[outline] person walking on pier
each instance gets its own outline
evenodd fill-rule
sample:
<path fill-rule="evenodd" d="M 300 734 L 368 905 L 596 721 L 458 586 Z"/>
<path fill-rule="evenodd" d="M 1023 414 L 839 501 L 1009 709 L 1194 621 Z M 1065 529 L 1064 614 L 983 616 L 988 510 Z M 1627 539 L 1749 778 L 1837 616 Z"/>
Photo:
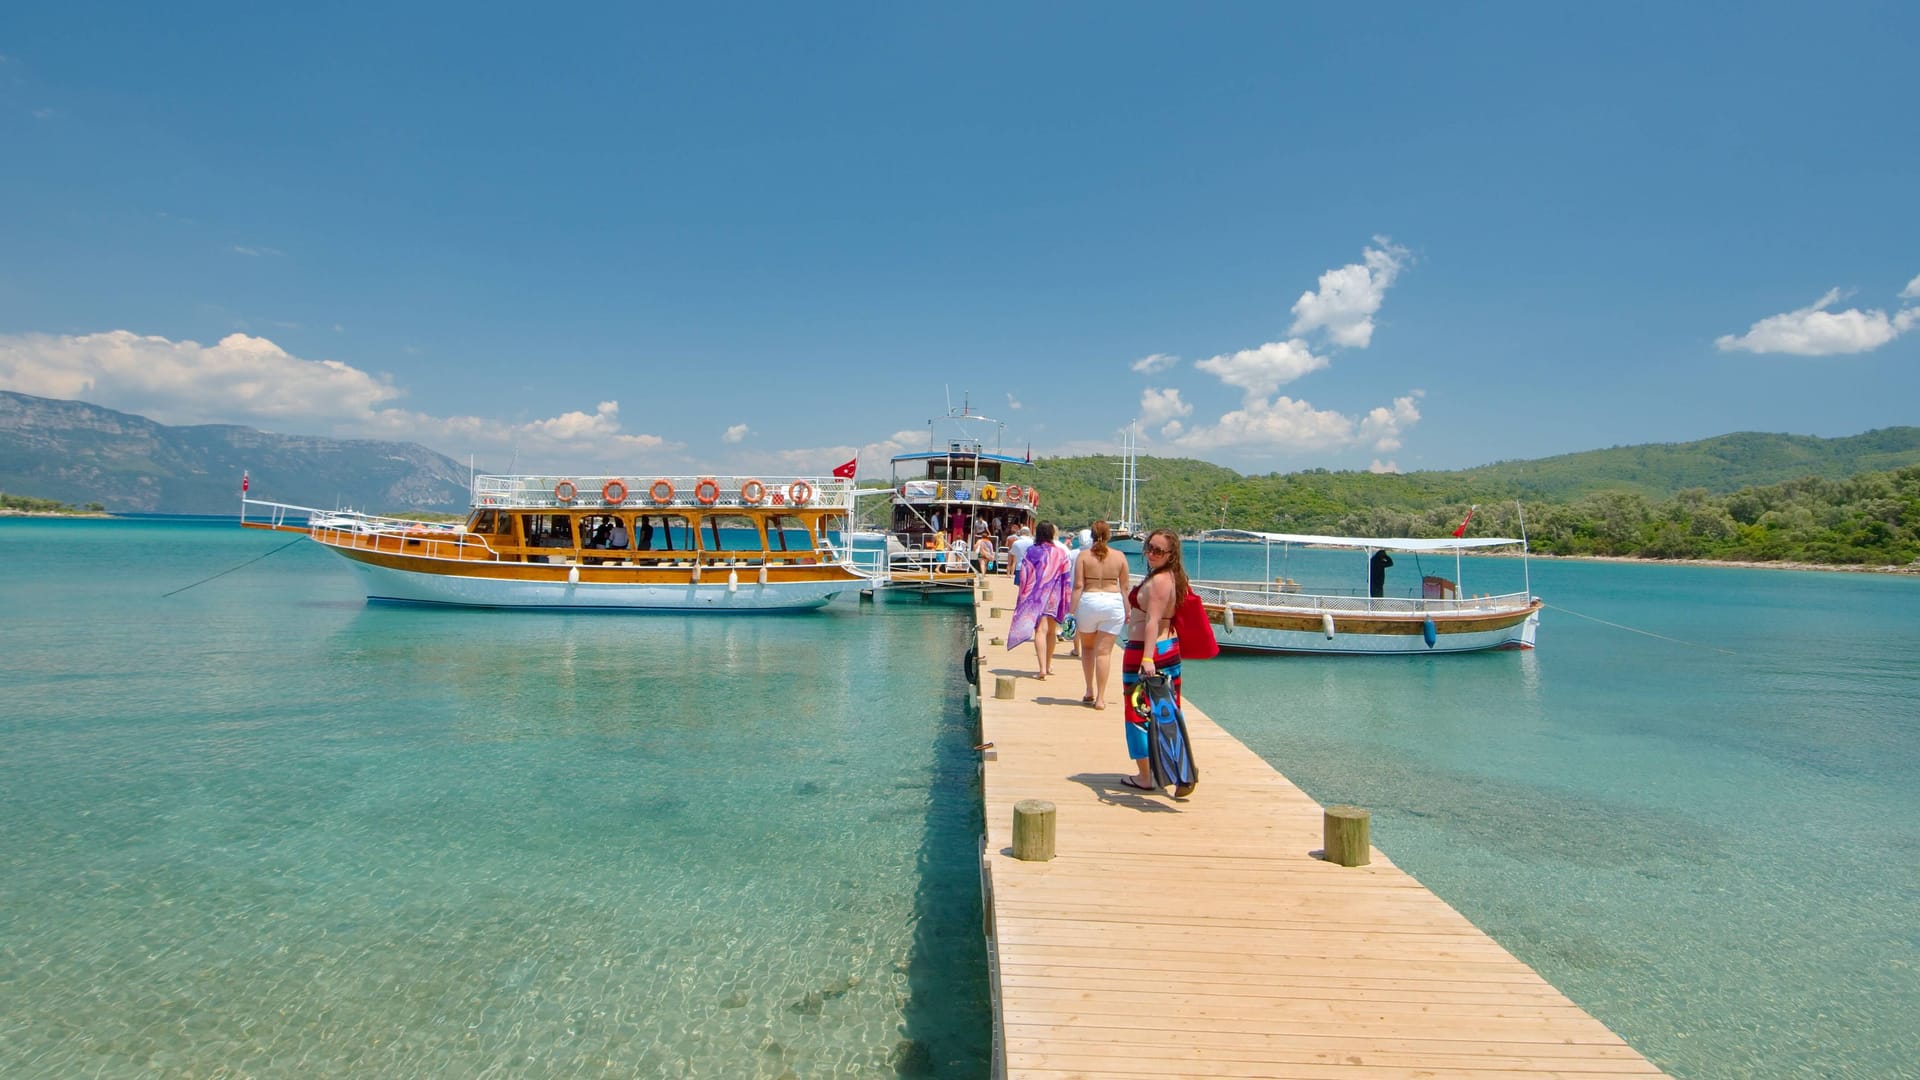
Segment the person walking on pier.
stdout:
<path fill-rule="evenodd" d="M 1113 643 L 1127 622 L 1123 595 L 1128 586 L 1129 568 L 1125 556 L 1109 548 L 1110 528 L 1104 520 L 1094 522 L 1087 547 L 1075 559 L 1073 607 L 1076 629 L 1075 638 L 1086 684 L 1083 703 L 1104 710 Z"/>
<path fill-rule="evenodd" d="M 1044 680 L 1050 673 L 1057 640 L 1055 625 L 1068 614 L 1072 588 L 1072 564 L 1064 549 L 1054 542 L 1055 528 L 1051 522 L 1040 522 L 1034 542 L 1018 565 L 1019 589 L 1006 647 L 1011 651 L 1029 639 L 1033 641 L 1038 662 L 1038 678 Z"/>
<path fill-rule="evenodd" d="M 1126 642 L 1123 653 L 1123 696 L 1127 752 L 1136 768 L 1135 775 L 1123 777 L 1124 785 L 1143 791 L 1158 790 L 1151 768 L 1148 724 L 1152 720 L 1143 695 L 1132 693 L 1143 677 L 1158 673 L 1168 676 L 1177 706 L 1181 699 L 1181 655 L 1178 637 L 1172 631 L 1173 615 L 1190 588 L 1183 566 L 1179 538 L 1171 529 L 1159 528 L 1149 532 L 1142 546 L 1148 570 L 1141 583 L 1127 594 Z"/>

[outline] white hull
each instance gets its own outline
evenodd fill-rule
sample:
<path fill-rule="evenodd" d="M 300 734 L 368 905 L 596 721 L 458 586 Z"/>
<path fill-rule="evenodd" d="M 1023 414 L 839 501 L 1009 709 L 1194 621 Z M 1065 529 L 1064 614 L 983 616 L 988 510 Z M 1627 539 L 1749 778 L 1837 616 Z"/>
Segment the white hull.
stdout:
<path fill-rule="evenodd" d="M 599 610 L 716 611 L 761 612 L 818 608 L 843 592 L 873 587 L 866 579 L 762 583 L 747 574 L 729 585 L 726 571 L 707 570 L 707 579 L 699 583 L 608 583 L 522 580 L 406 571 L 350 560 L 362 577 L 368 600 L 488 608 Z"/>
<path fill-rule="evenodd" d="M 1222 649 L 1304 654 L 1355 655 L 1454 653 L 1504 649 L 1533 649 L 1540 616 L 1536 611 L 1514 625 L 1495 629 L 1449 632 L 1436 623 L 1433 645 L 1427 644 L 1423 624 L 1415 623 L 1391 633 L 1340 630 L 1337 621 L 1333 635 L 1327 635 L 1324 623 L 1310 630 L 1267 628 L 1246 625 L 1247 617 L 1236 613 L 1235 628 L 1229 631 L 1217 620 L 1214 633 Z"/>

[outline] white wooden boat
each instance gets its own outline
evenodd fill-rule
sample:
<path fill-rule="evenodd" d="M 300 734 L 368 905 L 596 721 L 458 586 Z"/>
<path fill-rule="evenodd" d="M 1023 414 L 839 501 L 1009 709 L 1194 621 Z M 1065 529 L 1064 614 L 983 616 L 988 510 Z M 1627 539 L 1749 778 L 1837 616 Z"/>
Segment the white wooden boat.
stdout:
<path fill-rule="evenodd" d="M 1203 540 L 1265 543 L 1269 551 L 1294 545 L 1355 550 L 1354 588 L 1311 590 L 1285 577 L 1260 581 L 1191 580 L 1190 584 L 1207 609 L 1221 648 L 1257 652 L 1325 654 L 1410 654 L 1534 648 L 1542 602 L 1526 589 L 1516 593 L 1473 595 L 1462 591 L 1460 555 L 1467 551 L 1518 547 L 1525 554 L 1525 540 L 1509 538 L 1366 538 L 1219 530 L 1202 533 Z M 1376 551 L 1455 555 L 1454 578 L 1424 574 L 1418 594 L 1409 596 L 1372 596 L 1367 586 L 1369 561 Z"/>
<path fill-rule="evenodd" d="M 929 424 L 947 423 L 960 434 L 941 443 L 930 440 L 929 450 L 899 454 L 891 458 L 892 482 L 886 547 L 888 587 L 926 593 L 970 594 L 975 576 L 984 572 L 1008 573 L 1009 545 L 1022 526 L 1033 527 L 1041 496 L 1033 486 L 1020 484 L 1015 472 L 1031 463 L 1024 458 L 989 449 L 972 433 L 978 425 L 1005 426 L 965 407 Z M 972 554 L 981 530 L 994 543 L 995 559 L 987 566 Z"/>
<path fill-rule="evenodd" d="M 769 612 L 819 607 L 845 591 L 873 588 L 875 582 L 852 565 L 848 535 L 853 482 L 819 477 L 477 476 L 471 511 L 463 525 L 445 524 L 309 508 L 242 497 L 242 527 L 301 533 L 341 555 L 362 575 L 368 600 L 488 608 Z"/>

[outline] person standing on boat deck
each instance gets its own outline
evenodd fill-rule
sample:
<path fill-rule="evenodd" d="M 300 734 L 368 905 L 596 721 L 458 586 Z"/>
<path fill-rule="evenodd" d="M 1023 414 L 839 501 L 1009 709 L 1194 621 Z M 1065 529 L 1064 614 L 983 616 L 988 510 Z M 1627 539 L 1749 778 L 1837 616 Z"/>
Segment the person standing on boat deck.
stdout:
<path fill-rule="evenodd" d="M 1106 521 L 1096 521 L 1089 534 L 1090 542 L 1075 559 L 1073 605 L 1076 627 L 1075 642 L 1078 649 L 1086 685 L 1083 703 L 1102 711 L 1105 707 L 1106 688 L 1110 677 L 1110 658 L 1114 641 L 1124 628 L 1126 613 L 1123 595 L 1128 586 L 1129 568 L 1125 557 L 1108 546 L 1110 531 Z"/>
<path fill-rule="evenodd" d="M 1158 788 L 1151 771 L 1149 738 L 1150 708 L 1142 692 L 1136 706 L 1134 690 L 1142 678 L 1158 673 L 1168 677 L 1177 706 L 1181 700 L 1181 656 L 1178 638 L 1172 629 L 1172 617 L 1190 588 L 1183 566 L 1179 538 L 1171 529 L 1153 529 L 1143 541 L 1143 555 L 1148 568 L 1145 578 L 1127 594 L 1126 643 L 1123 654 L 1123 699 L 1127 753 L 1137 769 L 1134 775 L 1121 778 L 1124 785 L 1147 792 Z"/>
<path fill-rule="evenodd" d="M 1071 563 L 1062 547 L 1054 542 L 1055 532 L 1052 522 L 1041 522 L 1033 544 L 1026 552 L 1021 564 L 1020 585 L 1007 640 L 1010 651 L 1028 640 L 1033 640 L 1039 667 L 1038 678 L 1043 680 L 1050 674 L 1056 643 L 1055 625 L 1068 614 L 1073 573 Z"/>
<path fill-rule="evenodd" d="M 1023 567 L 1026 554 L 1034 543 L 1031 527 L 1023 524 L 1019 529 L 1018 534 L 1009 545 L 1011 563 L 1016 586 L 1022 583 L 1023 576 Z"/>
<path fill-rule="evenodd" d="M 1394 564 L 1386 549 L 1376 550 L 1370 561 L 1370 598 L 1380 598 L 1384 596 L 1386 570 Z"/>

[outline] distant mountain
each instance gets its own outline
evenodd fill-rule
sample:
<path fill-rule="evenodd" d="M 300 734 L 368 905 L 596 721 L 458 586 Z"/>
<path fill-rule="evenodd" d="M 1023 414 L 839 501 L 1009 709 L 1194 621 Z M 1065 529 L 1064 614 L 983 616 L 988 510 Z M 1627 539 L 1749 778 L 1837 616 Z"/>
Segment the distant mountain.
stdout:
<path fill-rule="evenodd" d="M 235 425 L 166 426 L 138 416 L 76 401 L 58 400 L 0 391 L 0 491 L 80 505 L 97 501 L 110 511 L 192 514 L 236 514 L 242 470 L 250 471 L 254 496 L 322 508 L 349 507 L 379 513 L 411 511 L 460 512 L 468 506 L 467 467 L 415 443 L 277 435 Z"/>

